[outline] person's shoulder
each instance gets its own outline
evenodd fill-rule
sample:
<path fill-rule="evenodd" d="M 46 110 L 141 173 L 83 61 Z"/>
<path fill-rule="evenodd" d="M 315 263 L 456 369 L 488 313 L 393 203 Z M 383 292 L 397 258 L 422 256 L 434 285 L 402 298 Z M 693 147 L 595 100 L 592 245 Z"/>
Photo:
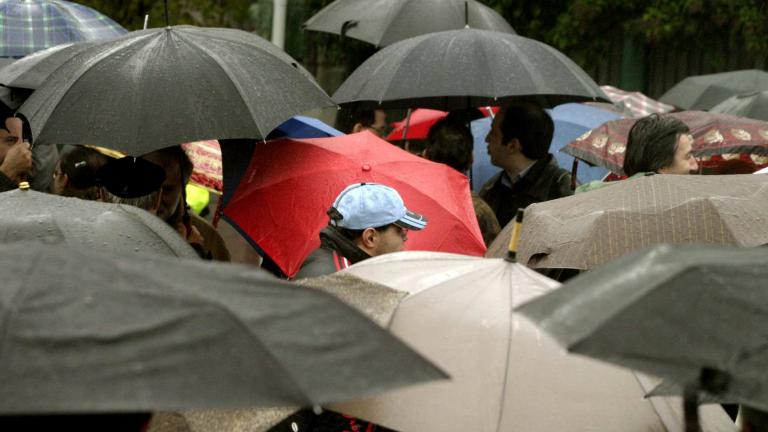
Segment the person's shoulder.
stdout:
<path fill-rule="evenodd" d="M 312 252 L 304 261 L 294 279 L 298 279 L 321 276 L 331 274 L 337 271 L 333 261 L 333 251 L 322 247 L 319 247 Z"/>
<path fill-rule="evenodd" d="M 16 189 L 18 186 L 16 182 L 15 182 L 4 174 L 5 173 L 0 172 L 0 192 L 4 192 Z"/>
<path fill-rule="evenodd" d="M 504 171 L 500 171 L 495 175 L 485 182 L 481 188 L 478 194 L 481 198 L 485 199 L 485 195 L 496 185 Z"/>

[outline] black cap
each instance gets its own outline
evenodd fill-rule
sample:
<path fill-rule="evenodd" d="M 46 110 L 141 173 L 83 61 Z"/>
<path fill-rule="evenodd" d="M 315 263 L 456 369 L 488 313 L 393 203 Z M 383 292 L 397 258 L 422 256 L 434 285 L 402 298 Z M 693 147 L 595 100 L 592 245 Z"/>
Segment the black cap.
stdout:
<path fill-rule="evenodd" d="M 165 179 L 165 172 L 162 167 L 145 159 L 129 156 L 109 161 L 99 171 L 99 183 L 113 195 L 123 198 L 136 198 L 148 195 L 160 189 Z"/>

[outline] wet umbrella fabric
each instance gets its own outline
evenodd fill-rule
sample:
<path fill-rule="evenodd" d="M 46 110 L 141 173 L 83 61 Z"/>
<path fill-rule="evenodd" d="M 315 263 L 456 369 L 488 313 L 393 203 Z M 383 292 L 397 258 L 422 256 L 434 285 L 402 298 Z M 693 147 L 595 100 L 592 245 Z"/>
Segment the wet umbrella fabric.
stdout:
<path fill-rule="evenodd" d="M 166 223 L 143 210 L 130 206 L 118 205 L 58 196 L 27 190 L 15 190 L 0 194 L 0 243 L 6 243 L 37 240 L 55 244 L 62 243 L 83 246 L 102 253 L 135 253 L 176 256 L 182 258 L 197 258 L 195 251 Z"/>
<path fill-rule="evenodd" d="M 333 100 L 340 104 L 354 104 L 363 108 L 428 108 L 446 110 L 485 106 L 498 106 L 509 98 L 530 97 L 543 105 L 552 106 L 562 103 L 592 100 L 609 100 L 593 80 L 576 64 L 557 50 L 543 43 L 520 36 L 484 30 L 464 29 L 429 34 L 401 41 L 377 52 L 354 71 L 333 95 Z"/>
<path fill-rule="evenodd" d="M 486 250 L 474 212 L 467 177 L 450 168 L 413 155 L 392 145 L 369 131 L 333 138 L 273 141 L 257 144 L 251 163 L 232 199 L 225 205 L 224 216 L 244 233 L 290 277 L 294 276 L 307 256 L 319 246 L 319 233 L 328 223 L 327 211 L 340 192 L 350 184 L 362 182 L 373 182 L 390 186 L 400 193 L 408 209 L 426 216 L 430 222 L 425 230 L 408 232 L 407 250 L 433 250 L 481 256 Z"/>
<path fill-rule="evenodd" d="M 80 43 L 71 43 L 58 45 L 42 50 L 18 60 L 7 66 L 0 68 L 0 84 L 4 86 L 19 89 L 34 90 L 40 87 L 54 71 L 70 59 L 79 53 L 94 45 L 96 42 L 82 42 Z"/>
<path fill-rule="evenodd" d="M 675 422 L 669 420 L 670 401 L 664 397 L 645 401 L 642 396 L 654 386 L 649 379 L 626 370 L 605 366 L 597 362 L 564 355 L 553 339 L 543 336 L 533 325 L 511 311 L 515 306 L 557 288 L 559 284 L 523 266 L 500 259 L 486 259 L 449 254 L 424 252 L 403 252 L 376 257 L 356 264 L 344 271 L 320 279 L 339 279 L 352 275 L 390 288 L 363 285 L 362 290 L 334 290 L 343 284 L 324 284 L 346 302 L 386 320 L 385 310 L 390 312 L 389 329 L 452 376 L 450 381 L 419 386 L 332 406 L 336 410 L 397 430 L 435 430 L 454 432 L 588 430 L 592 431 L 639 430 L 676 431 Z M 722 425 L 730 421 L 718 407 L 709 407 L 705 422 Z M 403 294 L 402 298 L 393 297 L 393 292 Z"/>
<path fill-rule="evenodd" d="M 673 111 L 676 107 L 668 105 L 652 99 L 640 92 L 634 91 L 627 91 L 606 85 L 600 87 L 610 99 L 614 103 L 626 109 L 635 117 L 643 117 L 655 113 L 664 113 Z"/>
<path fill-rule="evenodd" d="M 9 276 L 0 291 L 4 324 L 0 413 L 135 412 L 203 408 L 236 408 L 262 406 L 305 406 L 352 399 L 405 385 L 443 378 L 442 373 L 381 328 L 331 296 L 283 282 L 256 268 L 200 261 L 110 254 L 64 245 L 17 244 L 0 247 L 0 265 Z"/>
<path fill-rule="evenodd" d="M 291 116 L 309 109 L 334 105 L 325 93 L 293 59 L 271 43 L 255 35 L 240 30 L 177 26 L 133 32 L 114 40 L 100 43 L 79 53 L 53 72 L 44 85 L 37 89 L 20 109 L 30 122 L 37 144 L 91 144 L 119 150 L 126 154 L 137 156 L 165 147 L 198 140 L 236 138 L 261 139 Z"/>
<path fill-rule="evenodd" d="M 768 122 L 750 119 L 724 114 L 699 111 L 685 111 L 668 114 L 680 120 L 689 127 L 694 138 L 692 153 L 707 165 L 711 156 L 742 153 L 749 154 L 759 166 L 768 162 Z M 579 137 L 564 147 L 562 151 L 593 165 L 604 167 L 618 174 L 623 174 L 624 155 L 630 129 L 639 119 L 633 118 L 609 121 Z"/>
<path fill-rule="evenodd" d="M 377 46 L 384 46 L 416 36 L 443 31 L 463 29 L 467 25 L 471 28 L 495 31 L 514 34 L 512 27 L 493 9 L 474 0 L 336 0 L 309 19 L 304 25 L 304 29 L 332 33 L 361 40 Z"/>
<path fill-rule="evenodd" d="M 529 206 L 526 210 L 517 257 L 521 263 L 537 268 L 592 269 L 635 250 L 651 245 L 665 243 L 681 244 L 702 243 L 751 247 L 768 244 L 768 227 L 765 223 L 765 216 L 768 212 L 768 177 L 757 175 L 698 176 L 694 175 L 652 175 L 620 181 L 600 189 Z"/>
<path fill-rule="evenodd" d="M 736 71 L 688 77 L 677 84 L 660 97 L 661 102 L 673 105 L 686 110 L 708 110 L 730 97 L 740 94 L 765 90 L 768 86 L 768 72 L 760 70 L 742 70 Z"/>
<path fill-rule="evenodd" d="M 734 96 L 729 98 L 712 108 L 709 112 L 721 113 L 745 117 L 768 122 L 768 90 L 760 92 L 748 93 Z"/>
<path fill-rule="evenodd" d="M 571 351 L 688 384 L 699 384 L 704 368 L 726 380 L 719 396 L 768 411 L 768 380 L 764 377 L 768 356 L 765 349 L 768 309 L 765 281 L 768 276 L 768 256 L 763 249 L 742 249 L 706 246 L 678 246 L 660 245 L 627 256 L 572 280 L 559 290 L 538 298 L 520 308 L 519 312 L 530 318 Z"/>
<path fill-rule="evenodd" d="M 23 57 L 37 51 L 57 45 L 81 41 L 104 40 L 114 38 L 126 33 L 125 29 L 108 17 L 92 9 L 77 3 L 59 0 L 1 0 L 0 5 L 0 57 Z"/>

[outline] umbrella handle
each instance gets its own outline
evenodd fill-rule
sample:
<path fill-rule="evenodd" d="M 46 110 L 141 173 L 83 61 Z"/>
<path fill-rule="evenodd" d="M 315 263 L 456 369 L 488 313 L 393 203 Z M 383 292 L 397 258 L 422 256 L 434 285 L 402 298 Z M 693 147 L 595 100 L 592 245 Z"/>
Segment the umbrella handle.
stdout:
<path fill-rule="evenodd" d="M 511 237 L 507 255 L 505 259 L 509 262 L 517 262 L 516 258 L 520 236 L 521 236 L 522 224 L 524 213 L 524 209 L 520 208 L 517 211 L 514 223 Z"/>
<path fill-rule="evenodd" d="M 685 423 L 685 432 L 701 432 L 698 410 L 698 392 L 699 388 L 698 384 L 689 384 L 685 386 L 683 396 L 683 407 Z"/>

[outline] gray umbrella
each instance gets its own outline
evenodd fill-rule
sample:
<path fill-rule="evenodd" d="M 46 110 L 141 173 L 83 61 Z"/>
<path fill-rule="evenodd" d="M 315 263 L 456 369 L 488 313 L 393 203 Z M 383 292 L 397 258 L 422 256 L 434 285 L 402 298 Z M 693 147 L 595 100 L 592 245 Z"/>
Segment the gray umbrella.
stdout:
<path fill-rule="evenodd" d="M 667 91 L 659 100 L 665 103 L 674 105 L 685 110 L 708 110 L 723 101 L 738 94 L 760 91 L 768 89 L 768 72 L 760 70 L 742 70 L 722 73 L 687 77 Z"/>
<path fill-rule="evenodd" d="M 164 222 L 143 210 L 130 206 L 117 205 L 51 195 L 28 190 L 16 190 L 0 193 L 0 243 L 37 240 L 53 243 L 78 244 L 100 252 L 143 253 L 174 256 L 184 258 L 196 258 L 197 254 L 173 229 Z"/>
<path fill-rule="evenodd" d="M 94 45 L 92 42 L 83 42 L 79 43 L 72 43 L 57 45 L 29 55 L 7 66 L 0 68 L 0 85 L 16 89 L 21 89 L 34 90 L 41 86 L 51 73 L 65 62 L 77 54 Z"/>
<path fill-rule="evenodd" d="M 429 34 L 405 40 L 382 49 L 357 68 L 332 97 L 338 103 L 356 103 L 362 106 L 392 108 L 425 107 L 445 110 L 488 105 L 498 105 L 508 98 L 527 96 L 537 98 L 544 106 L 573 101 L 608 100 L 596 83 L 575 63 L 552 47 L 534 40 L 515 35 L 483 30 L 464 29 Z"/>
<path fill-rule="evenodd" d="M 444 378 L 444 374 L 382 328 L 328 294 L 281 281 L 253 267 L 154 256 L 114 255 L 78 246 L 16 243 L 0 246 L 0 270 L 5 277 L 0 292 L 0 320 L 3 324 L 0 364 L 0 414 L 130 412 L 206 408 L 236 408 L 266 406 L 308 406 L 362 397 L 406 385 Z"/>
<path fill-rule="evenodd" d="M 491 8 L 473 0 L 336 0 L 311 17 L 304 25 L 305 29 L 337 34 L 357 39 L 379 46 L 385 46 L 406 39 L 425 34 L 450 30 L 461 29 L 465 27 L 503 32 L 513 34 L 515 33 L 507 21 Z"/>
<path fill-rule="evenodd" d="M 764 410 L 768 409 L 768 382 L 765 372 L 768 367 L 768 321 L 768 293 L 765 288 L 768 277 L 768 254 L 764 248 L 744 249 L 704 246 L 677 246 L 661 245 L 629 255 L 574 279 L 558 290 L 540 297 L 522 306 L 518 311 L 529 317 L 571 351 L 663 377 L 685 384 L 695 391 L 702 390 Z"/>
<path fill-rule="evenodd" d="M 768 90 L 764 91 L 749 93 L 733 96 L 720 103 L 711 109 L 710 112 L 722 113 L 751 118 L 759 120 L 768 121 Z"/>
<path fill-rule="evenodd" d="M 333 105 L 332 101 L 293 59 L 271 43 L 255 35 L 240 30 L 180 26 L 138 31 L 110 41 L 98 43 L 75 56 L 53 72 L 42 87 L 36 90 L 19 110 L 30 120 L 36 144 L 94 144 L 138 155 L 168 146 L 203 139 L 247 138 L 260 139 L 291 116 L 313 108 Z"/>

